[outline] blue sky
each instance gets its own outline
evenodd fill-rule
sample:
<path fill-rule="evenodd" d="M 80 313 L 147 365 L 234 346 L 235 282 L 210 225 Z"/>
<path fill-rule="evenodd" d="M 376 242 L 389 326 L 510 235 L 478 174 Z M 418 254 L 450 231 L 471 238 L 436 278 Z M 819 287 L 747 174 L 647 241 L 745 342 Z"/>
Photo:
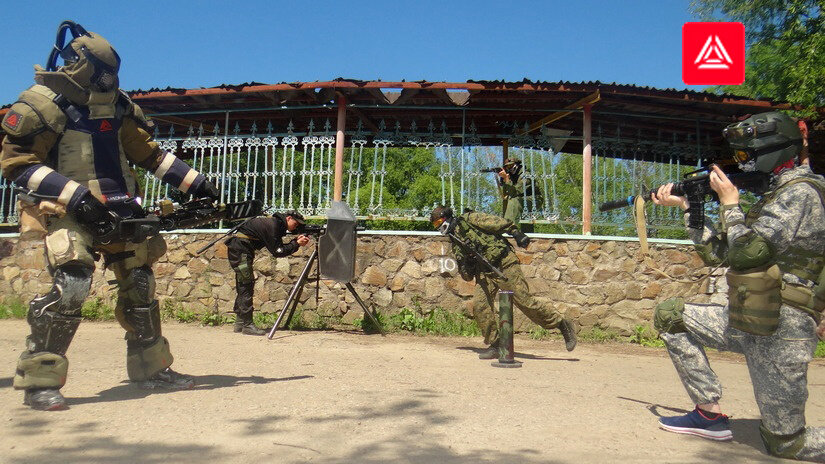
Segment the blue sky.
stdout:
<path fill-rule="evenodd" d="M 601 81 L 679 89 L 692 88 L 681 83 L 681 30 L 683 22 L 695 20 L 688 11 L 689 0 L 565 1 L 456 1 L 374 2 L 357 0 L 331 1 L 132 1 L 45 1 L 29 2 L 17 1 L 4 4 L 0 37 L 3 72 L 0 76 L 0 105 L 11 103 L 32 81 L 34 63 L 43 65 L 53 44 L 57 27 L 63 19 L 72 19 L 107 38 L 122 57 L 121 87 L 127 90 L 172 87 L 194 88 L 254 81 L 268 83 L 327 80 L 339 77 L 391 81 L 404 80 L 463 81 L 472 79 Z"/>

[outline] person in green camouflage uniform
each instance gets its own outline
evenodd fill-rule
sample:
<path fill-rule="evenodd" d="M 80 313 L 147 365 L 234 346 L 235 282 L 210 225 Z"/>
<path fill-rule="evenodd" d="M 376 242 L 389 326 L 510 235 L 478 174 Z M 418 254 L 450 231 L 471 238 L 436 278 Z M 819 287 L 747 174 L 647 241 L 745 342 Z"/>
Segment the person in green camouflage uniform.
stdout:
<path fill-rule="evenodd" d="M 768 452 L 778 457 L 825 462 L 825 427 L 806 427 L 804 414 L 807 397 L 807 368 L 817 345 L 817 324 L 825 304 L 821 287 L 825 254 L 825 178 L 812 173 L 805 160 L 796 158 L 801 146 L 801 136 L 793 121 L 782 113 L 766 113 L 754 116 L 725 129 L 725 136 L 741 157 L 743 169 L 771 173 L 770 190 L 745 214 L 739 205 L 739 192 L 720 169 L 714 166 L 710 179 L 711 187 L 719 195 L 721 227 L 717 230 L 708 220 L 703 229 L 688 229 L 690 237 L 697 245 L 697 250 L 709 266 L 727 260 L 728 304 L 686 304 L 681 298 L 666 300 L 656 307 L 654 319 L 678 373 L 696 409 L 687 415 L 660 419 L 660 427 L 669 431 L 696 435 L 716 440 L 732 439 L 727 418 L 720 410 L 721 385 L 705 354 L 703 346 L 745 354 L 761 419 L 760 434 Z M 686 198 L 671 195 L 671 183 L 652 196 L 655 204 L 687 208 Z M 756 283 L 756 275 L 765 280 Z"/>
<path fill-rule="evenodd" d="M 523 211 L 523 202 L 526 189 L 525 180 L 521 175 L 522 168 L 522 164 L 520 160 L 510 159 L 506 159 L 501 170 L 498 173 L 498 182 L 502 197 L 503 217 L 511 221 L 517 227 L 521 230 L 520 223 Z"/>
<path fill-rule="evenodd" d="M 521 270 L 519 261 L 510 244 L 502 234 L 509 233 L 514 237 L 519 246 L 526 247 L 529 243 L 529 238 L 515 227 L 512 221 L 497 216 L 475 212 L 468 212 L 454 218 L 451 208 L 439 206 L 433 210 L 430 218 L 435 228 L 439 228 L 451 238 L 453 249 L 461 276 L 468 281 L 475 279 L 476 285 L 473 301 L 473 316 L 479 327 L 489 348 L 480 354 L 480 359 L 492 359 L 498 357 L 499 325 L 497 314 L 494 310 L 494 303 L 498 290 L 513 291 L 513 302 L 530 320 L 546 329 L 560 329 L 565 339 L 567 351 L 572 351 L 577 343 L 573 326 L 551 305 L 541 303 L 531 296 L 526 280 Z M 472 247 L 494 266 L 498 268 L 506 278 L 501 278 L 457 244 L 453 236 Z"/>

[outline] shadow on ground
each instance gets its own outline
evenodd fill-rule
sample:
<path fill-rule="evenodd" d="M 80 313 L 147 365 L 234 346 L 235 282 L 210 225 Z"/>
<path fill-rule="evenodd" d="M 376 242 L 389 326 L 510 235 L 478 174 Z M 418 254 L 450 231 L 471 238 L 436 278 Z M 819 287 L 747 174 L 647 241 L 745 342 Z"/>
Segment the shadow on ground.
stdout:
<path fill-rule="evenodd" d="M 733 434 L 732 442 L 716 442 L 698 437 L 685 435 L 684 440 L 700 440 L 708 443 L 707 451 L 697 455 L 697 462 L 715 462 L 723 459 L 728 462 L 776 462 L 776 458 L 767 455 L 758 430 L 761 421 L 757 419 L 736 419 L 730 418 L 730 427 Z M 616 398 L 643 405 L 655 417 L 682 415 L 691 412 L 684 409 L 671 407 L 632 398 L 619 396 Z M 742 445 L 752 448 L 762 455 L 755 461 L 751 453 L 742 447 L 732 447 L 730 443 Z M 668 411 L 663 415 L 660 410 Z"/>
<path fill-rule="evenodd" d="M 43 447 L 25 457 L 9 457 L 3 461 L 15 464 L 27 464 L 31 463 L 46 464 L 89 464 L 130 464 L 138 462 L 145 464 L 165 464 L 183 462 L 220 462 L 229 455 L 212 446 L 194 445 L 168 445 L 158 442 L 129 443 L 116 437 L 97 437 L 88 439 L 80 439 L 71 446 L 50 446 L 46 443 Z"/>
<path fill-rule="evenodd" d="M 11 377 L 4 377 L 0 378 L 0 388 L 8 388 L 12 386 L 13 384 L 13 378 Z"/>
<path fill-rule="evenodd" d="M 549 357 L 530 354 L 516 351 L 513 356 L 517 358 L 535 360 L 562 361 L 577 362 L 581 360 L 579 358 L 575 358 Z M 487 349 L 485 348 L 481 348 L 464 346 L 460 346 L 455 348 L 458 350 L 471 351 L 478 354 Z"/>
<path fill-rule="evenodd" d="M 67 402 L 70 407 L 83 404 L 120 401 L 144 398 L 149 395 L 174 393 L 176 391 L 162 390 L 142 390 L 125 380 L 122 384 L 100 392 L 94 397 L 83 397 L 67 398 Z M 267 378 L 259 376 L 252 376 L 242 377 L 223 375 L 206 375 L 204 376 L 193 376 L 195 383 L 194 390 L 210 390 L 235 386 L 245 384 L 261 384 L 308 379 L 314 376 L 306 375 L 278 378 Z"/>
<path fill-rule="evenodd" d="M 504 463 L 533 464 L 563 464 L 563 460 L 547 460 L 545 450 L 522 448 L 503 451 L 495 449 L 501 443 L 490 443 L 488 449 L 482 444 L 472 451 L 459 452 L 444 442 L 443 426 L 450 427 L 457 419 L 432 405 L 432 399 L 442 397 L 442 393 L 434 389 L 422 388 L 411 390 L 408 398 L 384 403 L 379 398 L 369 404 L 342 410 L 336 410 L 302 419 L 306 435 L 301 441 L 288 443 L 280 438 L 275 424 L 283 417 L 269 416 L 237 420 L 246 426 L 237 433 L 243 436 L 266 433 L 274 447 L 297 451 L 302 457 L 292 455 L 282 462 L 305 462 L 310 460 L 314 463 L 331 464 L 377 464 L 381 463 L 448 464 Z M 387 423 L 387 430 L 392 430 L 391 434 L 376 439 L 369 434 L 357 434 L 357 425 L 362 422 L 373 424 Z M 353 431 L 344 438 L 347 444 L 330 443 L 325 431 L 350 427 Z M 336 449 L 346 450 L 337 453 Z"/>

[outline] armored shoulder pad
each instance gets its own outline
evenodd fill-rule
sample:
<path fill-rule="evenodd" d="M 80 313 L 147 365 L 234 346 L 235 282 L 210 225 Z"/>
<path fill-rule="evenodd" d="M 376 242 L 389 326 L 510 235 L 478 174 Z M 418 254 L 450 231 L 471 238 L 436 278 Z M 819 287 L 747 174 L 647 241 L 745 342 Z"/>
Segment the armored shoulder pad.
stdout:
<path fill-rule="evenodd" d="M 63 132 L 66 122 L 66 116 L 53 100 L 57 95 L 47 87 L 40 85 L 35 85 L 22 93 L 6 115 L 2 124 L 3 129 L 10 135 L 17 137 L 26 137 L 34 135 L 45 130 L 49 130 L 59 134 Z"/>
<path fill-rule="evenodd" d="M 126 106 L 124 115 L 132 119 L 141 127 L 146 131 L 151 133 L 154 129 L 154 122 L 149 118 L 145 116 L 142 109 L 130 99 L 126 93 L 121 89 L 118 104 Z"/>

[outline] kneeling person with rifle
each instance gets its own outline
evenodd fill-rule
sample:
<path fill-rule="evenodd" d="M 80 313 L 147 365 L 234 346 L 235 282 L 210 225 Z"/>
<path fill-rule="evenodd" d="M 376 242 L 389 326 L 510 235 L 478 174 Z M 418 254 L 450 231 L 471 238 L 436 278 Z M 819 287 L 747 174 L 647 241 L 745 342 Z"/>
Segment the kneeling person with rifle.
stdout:
<path fill-rule="evenodd" d="M 256 326 L 253 321 L 253 304 L 254 282 L 253 263 L 256 251 L 264 247 L 275 257 L 284 257 L 294 254 L 300 247 L 309 244 L 309 238 L 305 235 L 300 235 L 288 243 L 283 243 L 282 239 L 289 232 L 301 231 L 305 225 L 304 217 L 294 210 L 286 213 L 276 213 L 271 217 L 259 217 L 248 220 L 239 227 L 234 235 L 225 241 L 228 249 L 228 258 L 231 266 L 235 272 L 237 297 L 235 301 L 233 310 L 237 316 L 233 331 L 249 335 L 265 335 L 267 331 Z"/>
<path fill-rule="evenodd" d="M 475 212 L 468 212 L 454 218 L 452 210 L 444 206 L 438 206 L 432 212 L 430 218 L 432 225 L 450 238 L 461 276 L 467 281 L 475 279 L 477 283 L 473 300 L 473 315 L 489 347 L 479 355 L 479 359 L 493 359 L 498 357 L 499 333 L 498 319 L 493 308 L 493 302 L 499 289 L 513 291 L 513 302 L 530 320 L 546 329 L 559 329 L 564 337 L 567 351 L 572 351 L 576 345 L 576 336 L 572 323 L 566 319 L 552 306 L 542 304 L 530 295 L 528 286 L 512 247 L 502 234 L 509 233 L 520 247 L 526 247 L 531 240 L 515 226 L 512 221 L 497 216 Z"/>

